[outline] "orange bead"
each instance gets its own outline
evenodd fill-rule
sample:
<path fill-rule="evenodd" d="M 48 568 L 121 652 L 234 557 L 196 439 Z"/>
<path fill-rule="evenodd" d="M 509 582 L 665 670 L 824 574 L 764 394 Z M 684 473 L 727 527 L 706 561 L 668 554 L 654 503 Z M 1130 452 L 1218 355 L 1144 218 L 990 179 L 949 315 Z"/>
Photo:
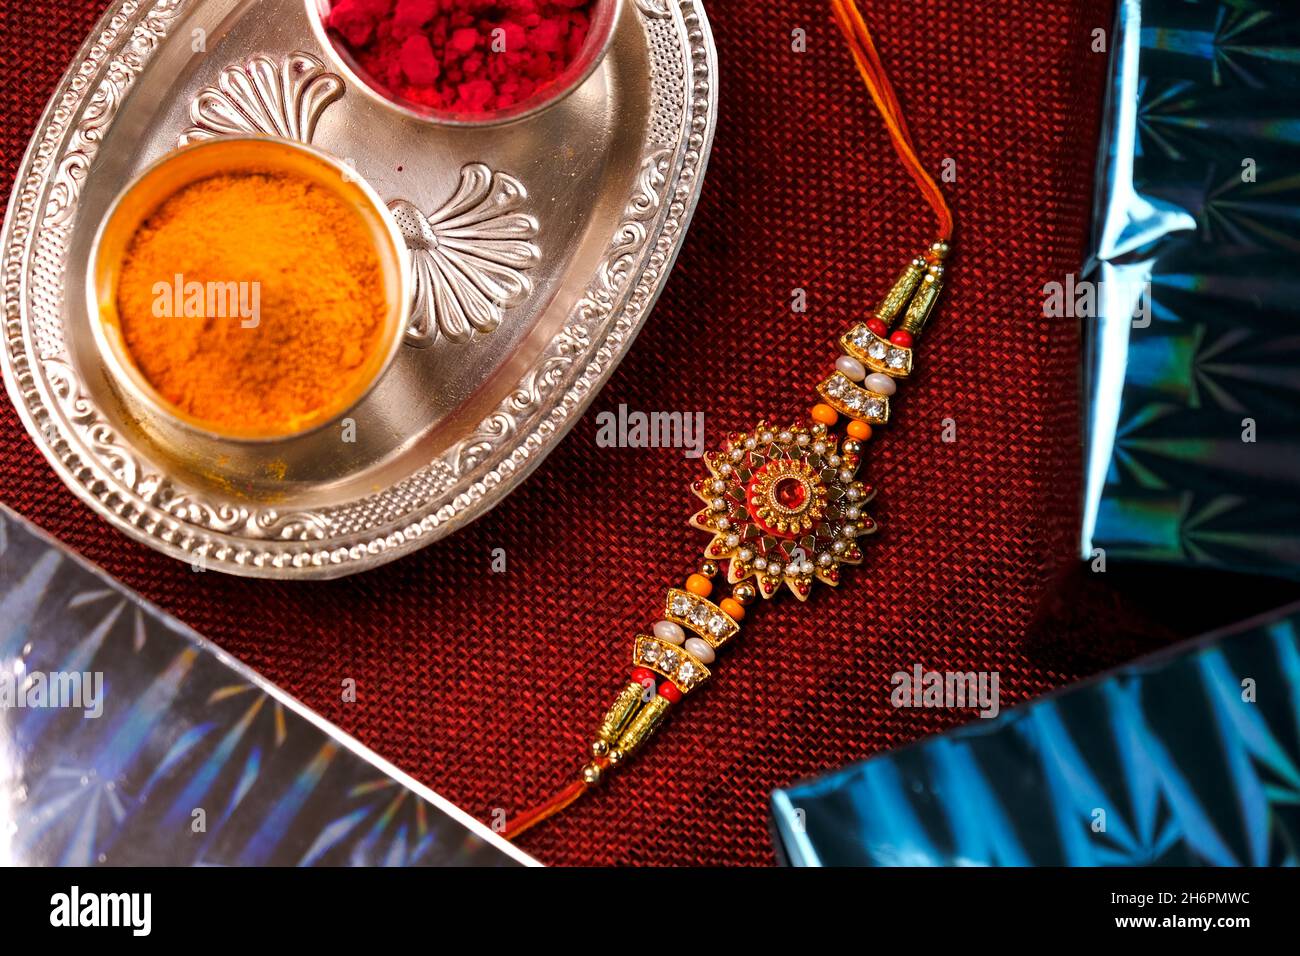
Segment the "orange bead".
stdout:
<path fill-rule="evenodd" d="M 722 611 L 736 621 L 743 620 L 745 613 L 745 609 L 739 602 L 731 598 L 726 598 L 721 601 L 719 605 Z"/>
<path fill-rule="evenodd" d="M 853 420 L 847 426 L 847 432 L 849 436 L 857 440 L 862 441 L 870 439 L 872 432 L 870 425 L 864 422 Z"/>
<path fill-rule="evenodd" d="M 691 574 L 686 581 L 686 589 L 692 593 L 698 596 L 707 598 L 712 591 L 713 586 L 711 581 L 702 575 L 698 574 Z"/>
<path fill-rule="evenodd" d="M 818 404 L 813 406 L 811 410 L 811 416 L 815 421 L 829 426 L 835 424 L 838 419 L 838 413 L 831 407 L 825 404 Z"/>

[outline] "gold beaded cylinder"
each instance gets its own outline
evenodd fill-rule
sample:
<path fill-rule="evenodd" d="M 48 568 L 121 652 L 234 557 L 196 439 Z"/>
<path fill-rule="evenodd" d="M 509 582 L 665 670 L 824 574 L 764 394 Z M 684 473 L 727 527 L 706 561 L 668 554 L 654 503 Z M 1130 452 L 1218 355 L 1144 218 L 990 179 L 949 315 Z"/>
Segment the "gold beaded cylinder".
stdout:
<path fill-rule="evenodd" d="M 919 337 L 931 313 L 943 286 L 943 266 L 935 264 L 929 267 L 919 288 L 909 306 L 899 328 L 915 337 Z"/>
<path fill-rule="evenodd" d="M 927 266 L 924 258 L 918 257 L 910 262 L 897 277 L 893 286 L 875 311 L 875 315 L 888 327 L 902 310 L 915 291 Z"/>
<path fill-rule="evenodd" d="M 665 697 L 655 696 L 636 716 L 623 732 L 618 742 L 617 749 L 625 758 L 636 752 L 657 729 L 663 721 L 671 704 Z"/>
<path fill-rule="evenodd" d="M 612 745 L 618 738 L 621 732 L 631 719 L 641 703 L 646 690 L 639 682 L 632 681 L 620 693 L 605 715 L 597 733 L 597 740 L 607 745 Z"/>

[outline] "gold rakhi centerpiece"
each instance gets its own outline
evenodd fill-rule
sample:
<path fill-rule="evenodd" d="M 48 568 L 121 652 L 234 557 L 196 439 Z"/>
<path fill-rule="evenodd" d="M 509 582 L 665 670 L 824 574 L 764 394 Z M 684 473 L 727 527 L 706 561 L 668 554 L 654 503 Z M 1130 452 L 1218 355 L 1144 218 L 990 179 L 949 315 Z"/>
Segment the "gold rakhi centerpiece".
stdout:
<path fill-rule="evenodd" d="M 856 539 L 877 529 L 864 508 L 875 492 L 855 477 L 861 460 L 861 441 L 851 439 L 841 442 L 822 422 L 796 422 L 781 427 L 762 420 L 752 431 L 732 435 L 725 449 L 705 454 L 710 476 L 693 484 L 692 489 L 707 505 L 691 519 L 692 525 L 714 534 L 704 553 L 710 560 L 727 563 L 727 580 L 733 584 L 753 578 L 758 594 L 770 598 L 785 585 L 801 600 L 806 599 L 815 580 L 837 585 L 842 565 L 859 564 L 863 558 Z"/>

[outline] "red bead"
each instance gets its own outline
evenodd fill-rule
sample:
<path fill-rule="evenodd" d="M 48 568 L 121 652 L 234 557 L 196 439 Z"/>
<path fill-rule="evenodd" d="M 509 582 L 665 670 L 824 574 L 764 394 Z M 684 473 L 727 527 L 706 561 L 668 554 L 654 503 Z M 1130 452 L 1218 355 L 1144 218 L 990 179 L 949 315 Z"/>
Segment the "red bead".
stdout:
<path fill-rule="evenodd" d="M 911 333 L 901 329 L 894 332 L 890 337 L 890 342 L 901 347 L 910 348 L 914 342 Z"/>
<path fill-rule="evenodd" d="M 879 337 L 883 338 L 887 336 L 888 330 L 883 321 L 877 318 L 871 318 L 866 324 L 869 330 Z"/>
<path fill-rule="evenodd" d="M 652 686 L 655 679 L 655 674 L 651 671 L 643 667 L 637 667 L 631 673 L 631 680 L 644 686 L 648 683 Z"/>
<path fill-rule="evenodd" d="M 682 698 L 682 692 L 670 681 L 666 681 L 658 688 L 658 694 L 672 703 L 678 703 Z"/>
<path fill-rule="evenodd" d="M 788 477 L 779 480 L 775 487 L 775 495 L 778 501 L 786 507 L 794 510 L 799 508 L 806 501 L 807 492 L 802 482 L 792 477 Z"/>

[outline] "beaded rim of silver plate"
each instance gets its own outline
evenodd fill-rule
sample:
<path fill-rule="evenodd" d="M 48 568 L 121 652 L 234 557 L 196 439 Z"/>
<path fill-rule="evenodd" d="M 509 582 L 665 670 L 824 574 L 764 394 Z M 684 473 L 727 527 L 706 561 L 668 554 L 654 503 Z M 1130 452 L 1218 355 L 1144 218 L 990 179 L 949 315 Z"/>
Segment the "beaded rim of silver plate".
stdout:
<path fill-rule="evenodd" d="M 427 433 L 385 435 L 372 473 L 330 475 L 328 461 L 316 465 L 327 478 L 296 488 L 281 501 L 237 492 L 242 478 L 201 480 L 178 468 L 182 452 L 155 446 L 103 398 L 105 386 L 87 366 L 84 320 L 67 300 L 78 251 L 99 221 L 79 208 L 105 163 L 122 175 L 138 160 L 104 144 L 143 135 L 134 126 L 175 127 L 155 134 L 178 144 L 225 134 L 263 133 L 308 141 L 352 93 L 303 25 L 300 37 L 287 36 L 291 0 L 261 0 L 263 21 L 247 26 L 259 38 L 241 47 L 214 32 L 256 6 L 240 0 L 120 0 L 105 14 L 71 65 L 38 126 L 15 183 L 3 235 L 4 378 L 12 401 L 39 448 L 76 495 L 126 534 L 182 561 L 243 576 L 329 579 L 383 564 L 438 539 L 487 511 L 523 479 L 574 423 L 625 354 L 667 279 L 698 198 L 716 121 L 717 57 L 699 0 L 627 0 L 607 60 L 622 58 L 587 82 L 607 85 L 618 123 L 579 103 L 566 121 L 593 113 L 592 140 L 619 135 L 634 147 L 606 138 L 617 176 L 570 147 L 565 155 L 602 183 L 615 182 L 626 194 L 596 196 L 606 218 L 554 219 L 552 230 L 570 237 L 547 246 L 545 174 L 557 157 L 527 158 L 526 143 L 514 150 L 516 172 L 473 160 L 474 134 L 425 152 L 456 157 L 437 164 L 441 199 L 384 195 L 407 240 L 418 277 L 406 345 L 445 368 L 478 367 L 454 350 L 479 348 L 476 361 L 493 371 L 484 380 L 504 396 L 457 422 L 465 403 L 438 410 L 439 424 Z M 213 49 L 193 70 L 183 103 L 153 103 L 163 68 L 175 68 L 204 31 L 194 23 L 211 24 Z M 549 281 L 553 287 L 522 329 L 507 331 Z M 634 141 L 611 130 L 632 118 L 641 126 Z M 423 262 L 422 236 L 441 250 L 437 263 Z M 568 253 L 554 277 L 547 276 L 547 254 Z M 112 136 L 120 113 L 130 113 L 129 131 Z M 479 395 L 472 382 L 456 382 L 456 390 Z M 496 335 L 506 344 L 483 349 Z"/>

